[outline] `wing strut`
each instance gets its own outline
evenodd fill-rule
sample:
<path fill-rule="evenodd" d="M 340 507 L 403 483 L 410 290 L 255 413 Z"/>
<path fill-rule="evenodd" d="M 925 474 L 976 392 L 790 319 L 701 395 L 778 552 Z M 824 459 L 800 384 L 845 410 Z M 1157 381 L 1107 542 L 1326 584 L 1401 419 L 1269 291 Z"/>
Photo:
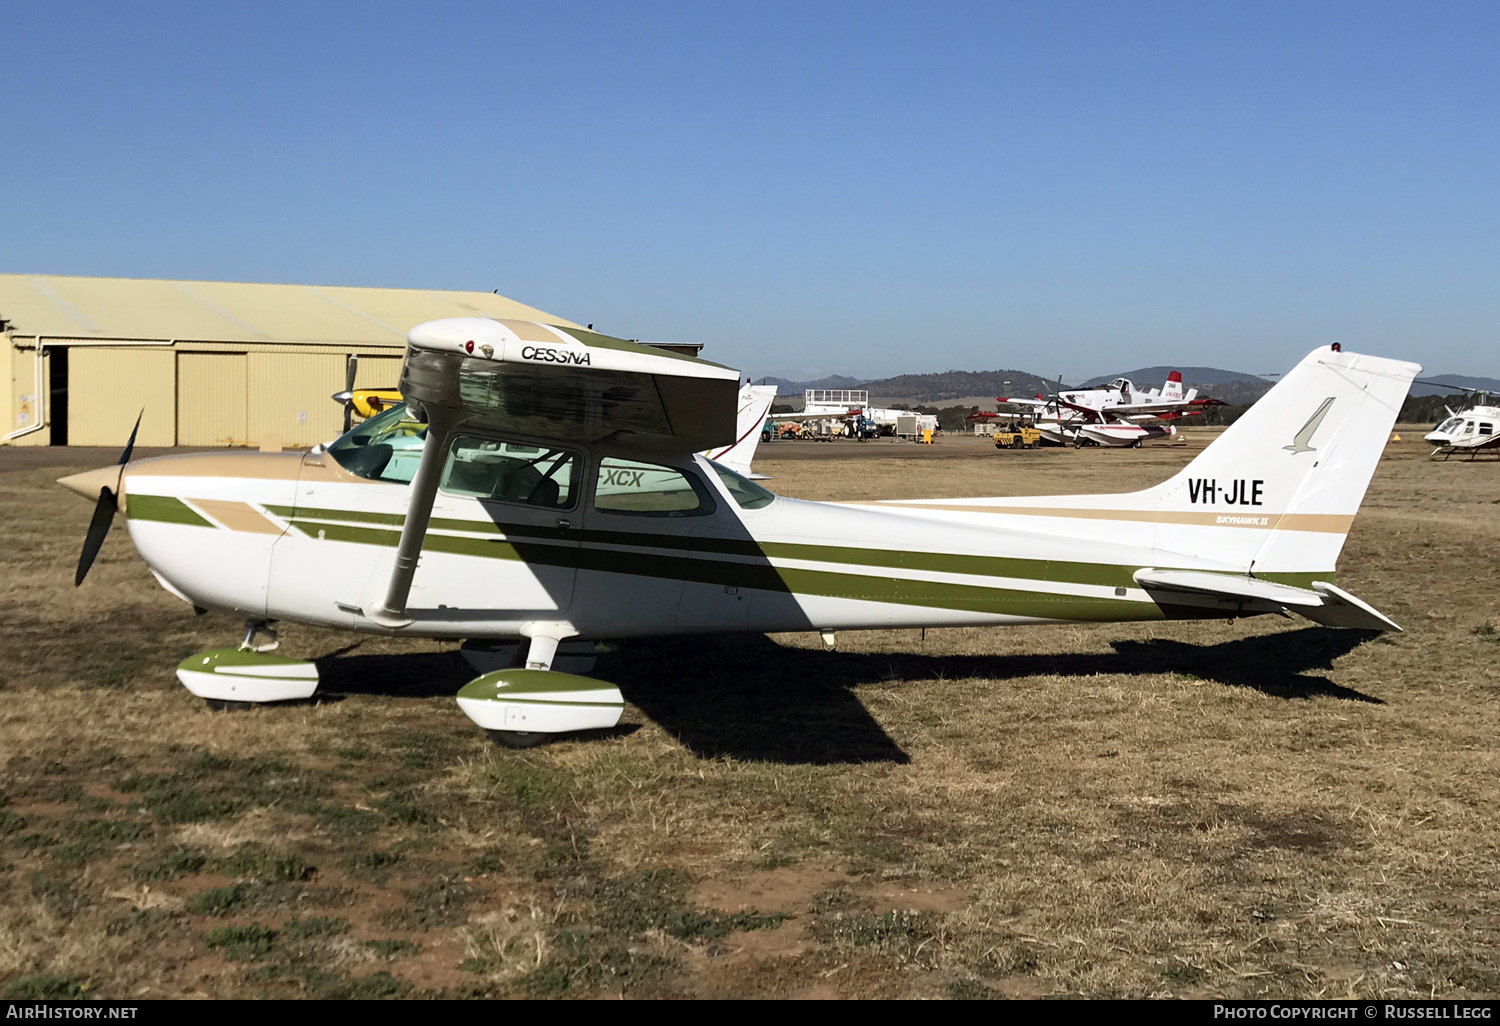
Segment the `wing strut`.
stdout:
<path fill-rule="evenodd" d="M 438 487 L 451 443 L 457 430 L 471 415 L 465 412 L 433 404 L 426 407 L 428 429 L 419 467 L 412 481 L 409 504 L 385 600 L 368 615 L 377 623 L 390 628 L 402 628 L 414 622 L 406 613 L 406 605 L 428 526 Z"/>

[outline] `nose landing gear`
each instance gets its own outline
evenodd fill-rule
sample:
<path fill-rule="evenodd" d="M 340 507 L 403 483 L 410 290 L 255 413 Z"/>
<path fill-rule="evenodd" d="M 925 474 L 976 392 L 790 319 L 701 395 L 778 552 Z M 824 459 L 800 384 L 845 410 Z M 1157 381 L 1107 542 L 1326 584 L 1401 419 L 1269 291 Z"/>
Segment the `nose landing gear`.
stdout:
<path fill-rule="evenodd" d="M 218 648 L 190 656 L 179 665 L 176 672 L 181 683 L 193 694 L 204 699 L 210 708 L 216 710 L 241 710 L 255 704 L 311 698 L 316 691 L 319 679 L 316 664 L 271 654 L 280 645 L 276 633 L 267 620 L 247 621 L 245 638 L 237 648 Z M 269 638 L 266 643 L 256 644 L 260 635 Z"/>

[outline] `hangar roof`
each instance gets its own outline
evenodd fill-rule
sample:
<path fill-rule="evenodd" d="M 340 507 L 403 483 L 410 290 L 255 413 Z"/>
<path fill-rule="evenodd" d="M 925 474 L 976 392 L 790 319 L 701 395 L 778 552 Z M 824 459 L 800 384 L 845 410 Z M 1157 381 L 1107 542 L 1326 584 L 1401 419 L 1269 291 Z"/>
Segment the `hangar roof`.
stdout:
<path fill-rule="evenodd" d="M 482 316 L 544 322 L 567 327 L 581 326 L 494 293 L 408 289 L 0 274 L 0 316 L 14 335 L 91 339 L 187 339 L 254 343 L 300 341 L 401 345 L 414 324 L 443 317 Z"/>

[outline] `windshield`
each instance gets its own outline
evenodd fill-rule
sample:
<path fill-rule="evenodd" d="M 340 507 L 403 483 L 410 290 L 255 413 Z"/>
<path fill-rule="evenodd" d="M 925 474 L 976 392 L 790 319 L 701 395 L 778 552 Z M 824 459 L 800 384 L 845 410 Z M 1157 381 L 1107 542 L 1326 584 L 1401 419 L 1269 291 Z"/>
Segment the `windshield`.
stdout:
<path fill-rule="evenodd" d="M 724 466 L 712 460 L 707 460 L 737 504 L 746 509 L 761 509 L 775 500 L 775 494 Z"/>
<path fill-rule="evenodd" d="M 359 477 L 408 484 L 415 475 L 426 439 L 427 424 L 413 419 L 403 402 L 366 421 L 331 444 L 327 452 L 345 469 Z"/>
<path fill-rule="evenodd" d="M 1457 430 L 1462 425 L 1462 419 L 1458 417 L 1453 417 L 1443 422 L 1433 430 L 1438 433 L 1449 433 Z"/>

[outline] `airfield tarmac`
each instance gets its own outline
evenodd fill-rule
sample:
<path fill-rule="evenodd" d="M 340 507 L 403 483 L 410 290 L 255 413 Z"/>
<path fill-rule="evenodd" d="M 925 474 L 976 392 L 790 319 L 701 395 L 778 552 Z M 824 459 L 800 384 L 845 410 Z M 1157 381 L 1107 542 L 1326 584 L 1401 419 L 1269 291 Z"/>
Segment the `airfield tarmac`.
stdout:
<path fill-rule="evenodd" d="M 171 669 L 188 653 L 238 641 L 238 622 L 193 613 L 157 586 L 117 525 L 84 587 L 70 582 L 91 510 L 52 479 L 115 460 L 113 451 L 0 449 L 0 513 L 4 526 L 0 688 L 0 989 L 4 996 L 305 996 L 1406 997 L 1500 995 L 1500 829 L 1493 812 L 1500 716 L 1500 598 L 1492 569 L 1500 541 L 1500 466 L 1432 463 L 1414 434 L 1382 460 L 1340 562 L 1339 583 L 1405 625 L 1406 634 L 1377 636 L 1290 620 L 843 633 L 833 654 L 813 634 L 645 641 L 612 645 L 596 668 L 631 701 L 619 730 L 518 753 L 492 746 L 452 701 L 469 675 L 451 644 L 366 638 L 286 626 L 283 652 L 320 659 L 322 701 L 215 715 L 176 684 Z M 1131 490 L 1166 478 L 1198 451 L 1209 433 L 1189 433 L 1188 445 L 1126 450 L 996 452 L 984 438 L 918 444 L 771 443 L 756 462 L 781 494 L 830 500 Z"/>

